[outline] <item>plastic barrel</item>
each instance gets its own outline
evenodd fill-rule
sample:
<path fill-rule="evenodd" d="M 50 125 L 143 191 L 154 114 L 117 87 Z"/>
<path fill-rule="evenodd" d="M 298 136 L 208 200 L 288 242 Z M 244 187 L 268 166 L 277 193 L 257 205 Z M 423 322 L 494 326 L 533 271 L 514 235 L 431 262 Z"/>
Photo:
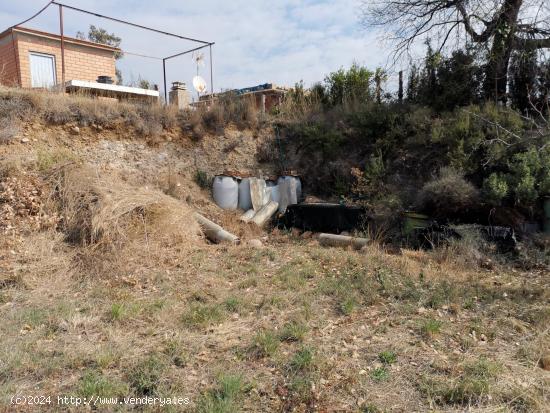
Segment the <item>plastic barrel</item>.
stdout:
<path fill-rule="evenodd" d="M 271 189 L 271 197 L 270 199 L 275 202 L 280 203 L 280 192 L 279 187 L 276 182 L 271 180 L 267 180 L 266 182 L 266 186 Z"/>
<path fill-rule="evenodd" d="M 225 210 L 236 210 L 238 206 L 239 194 L 239 186 L 237 180 L 229 176 L 219 175 L 214 178 L 213 185 L 213 194 L 214 202 L 221 208 Z"/>
<path fill-rule="evenodd" d="M 238 191 L 238 207 L 243 210 L 247 211 L 252 208 L 252 203 L 250 191 L 250 178 L 245 178 L 240 181 Z"/>

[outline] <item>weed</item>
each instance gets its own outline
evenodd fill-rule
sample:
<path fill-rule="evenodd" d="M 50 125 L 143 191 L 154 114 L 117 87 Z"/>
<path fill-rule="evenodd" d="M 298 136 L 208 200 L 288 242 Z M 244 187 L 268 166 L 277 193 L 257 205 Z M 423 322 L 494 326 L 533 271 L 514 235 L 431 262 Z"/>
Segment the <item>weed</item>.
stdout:
<path fill-rule="evenodd" d="M 453 284 L 449 283 L 449 282 L 445 280 L 435 286 L 426 302 L 426 306 L 435 309 L 439 308 L 443 305 L 448 305 L 454 300 L 457 295 L 456 289 Z"/>
<path fill-rule="evenodd" d="M 356 307 L 357 303 L 354 297 L 352 296 L 348 296 L 343 299 L 339 304 L 338 308 L 340 312 L 344 315 L 351 315 Z"/>
<path fill-rule="evenodd" d="M 303 347 L 296 352 L 292 358 L 289 363 L 289 370 L 294 373 L 302 371 L 306 371 L 310 370 L 314 363 L 313 350 L 308 347 Z"/>
<path fill-rule="evenodd" d="M 107 348 L 107 349 L 96 354 L 95 359 L 95 364 L 101 369 L 107 369 L 112 367 L 116 365 L 120 359 L 120 355 L 117 351 L 112 348 Z"/>
<path fill-rule="evenodd" d="M 314 400 L 314 395 L 313 391 L 314 385 L 314 381 L 311 376 L 306 374 L 307 375 L 299 375 L 292 378 L 289 388 L 292 393 L 292 398 L 295 402 L 299 403 L 303 403 L 307 404 Z"/>
<path fill-rule="evenodd" d="M 302 341 L 305 334 L 308 330 L 307 326 L 299 322 L 295 321 L 291 321 L 283 326 L 282 330 L 279 334 L 279 339 L 282 341 L 292 342 L 295 341 Z"/>
<path fill-rule="evenodd" d="M 238 298 L 234 297 L 229 297 L 225 300 L 224 305 L 227 311 L 234 313 L 238 313 L 242 310 L 243 306 L 242 300 Z"/>
<path fill-rule="evenodd" d="M 78 395 L 86 398 L 97 397 L 111 397 L 124 396 L 127 391 L 127 385 L 118 381 L 110 379 L 99 372 L 93 370 L 89 370 L 81 377 L 78 388 Z"/>
<path fill-rule="evenodd" d="M 195 172 L 194 179 L 195 183 L 202 189 L 209 189 L 211 180 L 208 176 L 207 172 L 197 169 Z"/>
<path fill-rule="evenodd" d="M 439 334 L 441 330 L 442 322 L 438 320 L 432 319 L 427 319 L 422 322 L 420 326 L 420 331 L 422 335 L 426 338 L 432 338 L 438 334 Z"/>
<path fill-rule="evenodd" d="M 37 155 L 36 166 L 39 171 L 47 171 L 51 169 L 56 166 L 66 163 L 73 162 L 78 162 L 78 157 L 74 153 L 67 149 L 61 148 L 53 150 L 38 150 Z"/>
<path fill-rule="evenodd" d="M 371 371 L 370 375 L 373 380 L 377 382 L 379 382 L 386 381 L 389 377 L 389 372 L 387 368 L 385 367 L 378 367 Z"/>
<path fill-rule="evenodd" d="M 175 366 L 179 367 L 183 367 L 187 362 L 188 357 L 185 351 L 185 349 L 180 340 L 176 339 L 168 339 L 165 343 L 163 353 L 168 356 L 170 360 Z"/>
<path fill-rule="evenodd" d="M 489 394 L 491 382 L 497 375 L 500 370 L 500 366 L 484 358 L 481 358 L 475 361 L 467 363 L 463 365 L 462 372 L 458 378 L 454 380 L 445 379 L 440 381 L 433 378 L 425 379 L 421 386 L 421 390 L 437 402 L 451 404 L 469 404 L 479 402 L 485 396 Z"/>
<path fill-rule="evenodd" d="M 198 403 L 197 410 L 200 413 L 233 413 L 238 411 L 237 403 L 240 395 L 244 392 L 245 388 L 242 377 L 239 375 L 229 375 L 223 375 L 218 378 L 217 386 L 203 393 Z"/>
<path fill-rule="evenodd" d="M 253 277 L 251 277 L 242 281 L 238 284 L 238 288 L 241 289 L 246 289 L 250 288 L 257 287 L 258 283 L 258 282 L 257 278 Z"/>
<path fill-rule="evenodd" d="M 384 351 L 380 353 L 379 353 L 378 357 L 380 361 L 384 364 L 389 365 L 394 364 L 397 360 L 397 356 L 395 352 L 391 351 Z"/>
<path fill-rule="evenodd" d="M 127 313 L 127 309 L 124 303 L 113 303 L 110 308 L 108 315 L 108 318 L 112 321 L 119 321 L 123 319 L 126 315 Z"/>
<path fill-rule="evenodd" d="M 158 395 L 158 387 L 160 378 L 166 367 L 162 360 L 154 355 L 152 355 L 135 365 L 129 372 L 128 377 L 131 386 L 137 396 L 153 396 Z"/>
<path fill-rule="evenodd" d="M 253 354 L 258 357 L 269 357 L 273 356 L 276 352 L 278 348 L 279 344 L 279 340 L 276 334 L 271 331 L 267 330 L 260 330 L 255 336 L 253 340 L 252 348 L 251 349 Z"/>
<path fill-rule="evenodd" d="M 185 325 L 196 328 L 203 327 L 221 322 L 224 317 L 224 313 L 219 305 L 215 304 L 194 303 L 182 316 L 182 320 Z"/>

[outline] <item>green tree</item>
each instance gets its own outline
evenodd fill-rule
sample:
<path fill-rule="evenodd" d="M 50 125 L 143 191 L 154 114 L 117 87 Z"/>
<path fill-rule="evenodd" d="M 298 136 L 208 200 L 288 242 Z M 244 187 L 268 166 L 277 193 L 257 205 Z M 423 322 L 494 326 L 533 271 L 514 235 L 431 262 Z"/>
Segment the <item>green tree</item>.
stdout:
<path fill-rule="evenodd" d="M 79 31 L 76 35 L 77 39 L 85 40 L 96 43 L 108 45 L 113 47 L 120 48 L 121 43 L 122 39 L 114 34 L 115 33 L 110 33 L 106 30 L 102 28 L 90 25 L 87 35 L 83 32 Z M 122 84 L 123 80 L 121 70 L 117 68 L 115 69 L 117 80 L 117 84 Z M 118 50 L 115 54 L 115 59 L 120 60 L 123 56 L 123 52 Z"/>
<path fill-rule="evenodd" d="M 373 72 L 364 67 L 355 63 L 347 70 L 342 68 L 335 72 L 330 73 L 325 79 L 325 86 L 330 104 L 334 106 L 351 102 L 363 102 L 372 101 L 372 95 L 371 84 L 373 77 Z"/>
<path fill-rule="evenodd" d="M 484 87 L 486 98 L 506 102 L 510 60 L 514 51 L 534 51 L 550 48 L 550 10 L 547 0 L 451 0 L 447 1 L 433 0 L 383 0 L 377 1 L 363 0 L 363 22 L 366 27 L 381 26 L 386 28 L 390 37 L 395 40 L 395 51 L 396 57 L 406 54 L 417 41 L 428 36 L 439 39 L 436 49 L 440 51 L 446 47 L 459 49 L 461 42 L 454 42 L 458 38 L 475 45 L 481 50 L 487 50 L 486 56 Z"/>

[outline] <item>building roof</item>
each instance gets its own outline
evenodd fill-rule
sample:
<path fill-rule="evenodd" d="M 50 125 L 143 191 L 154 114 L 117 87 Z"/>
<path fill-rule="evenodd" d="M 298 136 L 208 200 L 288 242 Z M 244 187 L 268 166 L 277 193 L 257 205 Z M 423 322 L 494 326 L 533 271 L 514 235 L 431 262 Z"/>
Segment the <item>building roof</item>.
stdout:
<path fill-rule="evenodd" d="M 0 39 L 10 34 L 15 33 L 21 33 L 43 38 L 46 38 L 60 41 L 61 37 L 59 34 L 50 33 L 32 29 L 16 26 L 17 27 L 12 27 L 6 30 L 0 34 Z M 121 50 L 118 48 L 103 44 L 96 43 L 71 37 L 63 36 L 64 42 L 83 46 L 90 47 L 116 52 Z"/>

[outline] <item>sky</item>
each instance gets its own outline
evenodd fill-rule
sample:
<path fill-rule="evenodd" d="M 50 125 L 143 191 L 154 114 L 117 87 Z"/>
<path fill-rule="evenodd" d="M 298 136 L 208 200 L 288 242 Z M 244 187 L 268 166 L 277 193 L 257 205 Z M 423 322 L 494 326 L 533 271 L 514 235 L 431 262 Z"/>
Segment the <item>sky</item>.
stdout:
<path fill-rule="evenodd" d="M 65 4 L 186 36 L 213 42 L 214 90 L 238 88 L 271 82 L 283 86 L 292 86 L 301 80 L 308 86 L 323 79 L 328 73 L 356 62 L 374 70 L 378 66 L 386 67 L 391 47 L 383 41 L 381 33 L 363 28 L 359 19 L 359 0 L 157 0 L 60 0 Z M 151 33 L 65 9 L 65 34 L 72 37 L 79 31 L 86 31 L 90 24 L 103 27 L 121 37 L 123 50 L 155 57 L 163 57 L 196 47 L 192 43 Z M 162 86 L 162 61 L 127 54 L 118 63 L 126 83 L 144 78 Z M 18 2 L 4 1 L 0 5 L 0 25 L 2 30 L 31 16 L 46 4 L 48 0 L 27 0 Z M 189 55 L 168 61 L 167 72 L 168 82 L 179 80 L 189 84 L 197 69 Z M 45 13 L 23 26 L 59 33 L 58 9 L 52 5 Z M 199 67 L 199 73 L 205 78 L 210 89 L 208 49 L 205 49 L 205 67 Z M 392 71 L 400 70 L 393 66 Z"/>

